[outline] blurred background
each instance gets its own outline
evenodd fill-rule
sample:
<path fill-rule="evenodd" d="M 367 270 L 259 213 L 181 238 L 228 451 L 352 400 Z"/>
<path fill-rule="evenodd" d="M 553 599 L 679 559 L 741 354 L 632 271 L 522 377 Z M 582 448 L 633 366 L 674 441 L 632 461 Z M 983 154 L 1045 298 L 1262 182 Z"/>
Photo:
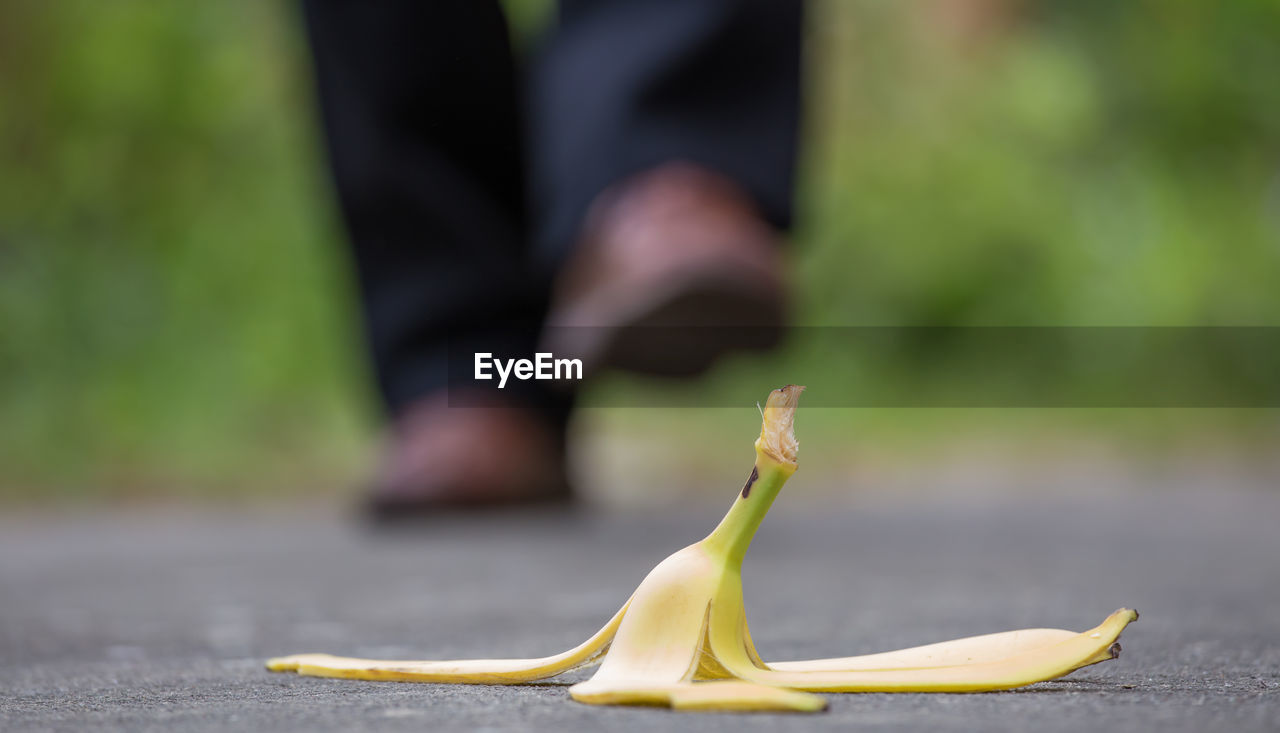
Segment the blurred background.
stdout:
<path fill-rule="evenodd" d="M 381 423 L 357 325 L 352 277 L 323 158 L 297 7 L 285 2 L 158 3 L 140 0 L 6 0 L 0 11 L 0 506 L 23 508 L 352 498 L 368 467 Z M 815 325 L 1280 325 L 1280 6 L 1271 0 L 1102 2 L 1091 0 L 830 0 L 810 5 L 807 116 L 794 258 L 799 324 Z M 1280 485 L 1280 415 L 1261 409 L 823 409 L 806 411 L 799 425 L 809 492 L 862 497 L 877 492 L 969 492 Z M 745 469 L 759 417 L 749 402 L 738 409 L 588 408 L 577 416 L 575 460 L 584 494 L 608 505 L 660 502 L 699 486 L 718 501 Z M 806 354 L 795 344 L 788 353 L 729 361 L 696 384 L 675 386 L 611 377 L 589 387 L 640 403 L 660 391 L 750 389 L 758 398 L 799 371 L 836 383 L 868 369 L 904 385 L 930 377 L 928 358 L 906 354 L 855 368 L 846 354 Z M 554 8 L 547 1 L 509 0 L 517 44 L 529 49 Z"/>

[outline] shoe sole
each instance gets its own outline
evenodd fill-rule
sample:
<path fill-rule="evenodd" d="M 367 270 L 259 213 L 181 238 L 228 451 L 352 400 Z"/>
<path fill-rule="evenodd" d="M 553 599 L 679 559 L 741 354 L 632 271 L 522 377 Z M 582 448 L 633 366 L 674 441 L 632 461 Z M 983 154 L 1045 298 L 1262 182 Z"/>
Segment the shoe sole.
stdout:
<path fill-rule="evenodd" d="M 479 499 L 440 496 L 422 497 L 416 500 L 409 498 L 388 499 L 379 497 L 368 497 L 356 508 L 367 524 L 374 527 L 387 527 L 405 524 L 411 525 L 442 517 L 489 515 L 501 513 L 525 514 L 531 512 L 546 512 L 563 513 L 577 508 L 575 497 L 569 486 L 565 484 L 547 492 L 501 498 Z"/>
<path fill-rule="evenodd" d="M 656 377 L 689 377 L 705 373 L 724 355 L 737 352 L 759 352 L 775 348 L 784 337 L 786 318 L 782 296 L 772 283 L 762 285 L 717 273 L 704 273 L 666 284 L 643 301 L 628 308 L 615 307 L 611 320 L 620 326 L 552 326 L 544 335 L 543 346 L 557 355 L 566 354 L 582 359 L 586 373 L 609 369 Z"/>

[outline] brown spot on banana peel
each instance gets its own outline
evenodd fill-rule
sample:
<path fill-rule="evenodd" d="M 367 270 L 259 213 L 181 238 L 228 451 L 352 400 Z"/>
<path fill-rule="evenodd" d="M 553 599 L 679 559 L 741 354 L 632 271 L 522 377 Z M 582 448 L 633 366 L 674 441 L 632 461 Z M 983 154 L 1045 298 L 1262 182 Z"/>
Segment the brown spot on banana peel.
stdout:
<path fill-rule="evenodd" d="M 758 480 L 759 476 L 758 467 L 753 466 L 753 470 L 743 488 L 741 492 L 742 498 L 747 498 L 754 483 Z"/>

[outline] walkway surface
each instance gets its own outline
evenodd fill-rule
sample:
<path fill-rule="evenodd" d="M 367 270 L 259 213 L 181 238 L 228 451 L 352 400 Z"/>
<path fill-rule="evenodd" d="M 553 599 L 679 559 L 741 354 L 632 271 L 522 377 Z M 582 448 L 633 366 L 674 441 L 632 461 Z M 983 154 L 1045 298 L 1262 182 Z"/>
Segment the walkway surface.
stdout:
<path fill-rule="evenodd" d="M 848 655 L 1030 625 L 1089 628 L 1118 606 L 1137 607 L 1143 617 L 1124 634 L 1121 659 L 1020 691 L 970 695 L 830 695 L 830 712 L 812 716 L 685 714 L 646 708 L 599 708 L 574 703 L 561 683 L 525 687 L 447 686 L 310 679 L 264 671 L 263 659 L 304 650 L 407 659 L 541 655 L 573 645 L 606 621 L 653 564 L 710 529 L 719 512 L 515 517 L 444 522 L 382 535 L 331 517 L 204 515 L 0 519 L 0 727 L 6 731 L 108 729 L 141 730 L 774 730 L 781 726 L 818 730 L 1038 731 L 1133 731 L 1280 730 L 1280 492 L 1274 495 L 1150 496 L 1109 499 L 930 502 L 792 509 L 780 502 L 746 558 L 746 600 L 756 641 L 766 659 Z"/>

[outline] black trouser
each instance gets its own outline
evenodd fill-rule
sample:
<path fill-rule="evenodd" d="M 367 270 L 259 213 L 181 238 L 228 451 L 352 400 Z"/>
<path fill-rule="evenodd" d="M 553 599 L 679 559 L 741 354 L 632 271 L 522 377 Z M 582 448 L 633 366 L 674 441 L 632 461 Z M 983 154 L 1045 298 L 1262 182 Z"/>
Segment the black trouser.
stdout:
<path fill-rule="evenodd" d="M 332 166 L 355 257 L 368 336 L 381 393 L 392 412 L 446 384 L 448 345 L 460 351 L 493 338 L 529 339 L 504 345 L 510 353 L 532 355 L 536 328 L 505 330 L 510 323 L 539 324 L 545 313 L 552 276 L 569 252 L 581 220 L 592 199 L 608 184 L 667 160 L 690 160 L 730 176 L 752 194 L 764 215 L 781 228 L 789 224 L 799 101 L 801 0 L 562 0 L 557 23 L 526 77 L 517 72 L 500 6 L 493 0 L 304 0 Z"/>

